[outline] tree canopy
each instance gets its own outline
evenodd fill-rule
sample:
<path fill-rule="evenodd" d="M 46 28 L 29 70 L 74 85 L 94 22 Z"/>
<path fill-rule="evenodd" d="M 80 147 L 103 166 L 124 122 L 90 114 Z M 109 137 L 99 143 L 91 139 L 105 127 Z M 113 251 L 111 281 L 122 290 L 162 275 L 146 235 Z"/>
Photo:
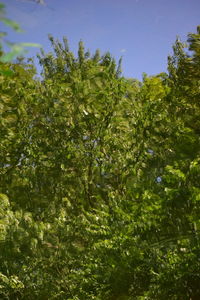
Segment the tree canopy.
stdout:
<path fill-rule="evenodd" d="M 0 76 L 0 126 L 0 274 L 0 299 L 20 300 L 30 299 L 107 300 L 155 299 L 194 300 L 200 299 L 200 161 L 200 31 L 198 26 L 197 33 L 189 33 L 187 44 L 177 39 L 173 47 L 173 55 L 168 58 L 168 72 L 152 76 L 144 75 L 142 81 L 124 78 L 121 73 L 121 59 L 118 64 L 110 53 L 101 54 L 99 49 L 92 55 L 84 49 L 84 43 L 80 41 L 77 57 L 70 51 L 66 37 L 61 42 L 49 36 L 53 51 L 47 54 L 42 50 L 38 57 L 42 70 L 41 78 L 37 78 L 36 69 L 30 60 L 26 63 L 21 60 L 14 62 L 0 61 L 0 67 L 2 71 L 11 70 L 10 77 L 3 71 Z"/>

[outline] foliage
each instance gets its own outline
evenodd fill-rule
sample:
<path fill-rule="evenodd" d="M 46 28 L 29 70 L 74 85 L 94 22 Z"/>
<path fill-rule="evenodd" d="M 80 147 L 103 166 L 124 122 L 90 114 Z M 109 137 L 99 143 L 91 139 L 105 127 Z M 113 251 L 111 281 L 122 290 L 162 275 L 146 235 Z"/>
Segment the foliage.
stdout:
<path fill-rule="evenodd" d="M 25 48 L 28 47 L 40 47 L 42 46 L 36 43 L 24 43 L 26 42 L 20 43 L 15 43 L 5 40 L 5 36 L 8 34 L 5 32 L 0 32 L 0 74 L 6 75 L 7 76 L 11 76 L 13 72 L 7 65 L 6 67 L 2 66 L 1 62 L 6 63 L 8 63 L 18 56 L 22 55 L 26 52 Z M 0 22 L 1 22 L 5 25 L 11 27 L 14 31 L 19 32 L 23 32 L 19 24 L 12 20 L 5 17 L 5 8 L 4 4 L 0 2 Z M 6 46 L 10 48 L 10 52 L 4 54 L 3 47 Z"/>
<path fill-rule="evenodd" d="M 101 55 L 98 49 L 94 55 L 84 51 L 84 44 L 80 41 L 77 58 L 69 49 L 66 37 L 62 43 L 49 36 L 54 53 L 42 53 L 38 56 L 42 69 L 42 80 L 35 79 L 34 67 L 30 64 L 10 64 L 15 74 L 11 77 L 0 76 L 2 94 L 0 105 L 1 138 L 0 167 L 1 178 L 0 235 L 0 295 L 2 299 L 84 299 L 130 300 L 155 299 L 195 300 L 200 298 L 199 216 L 200 212 L 200 180 L 199 65 L 199 27 L 196 34 L 189 34 L 187 49 L 178 39 L 174 46 L 174 55 L 169 57 L 168 72 L 149 77 L 145 75 L 142 82 L 121 77 L 121 61 L 117 64 L 109 53 Z M 7 68 L 7 63 L 2 63 L 3 68 Z"/>

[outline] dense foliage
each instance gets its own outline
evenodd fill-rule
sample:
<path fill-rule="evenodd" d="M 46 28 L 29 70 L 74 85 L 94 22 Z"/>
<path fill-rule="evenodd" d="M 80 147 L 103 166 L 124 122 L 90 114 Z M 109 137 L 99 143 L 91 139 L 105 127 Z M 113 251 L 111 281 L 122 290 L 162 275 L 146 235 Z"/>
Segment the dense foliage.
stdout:
<path fill-rule="evenodd" d="M 191 300 L 200 299 L 200 118 L 200 26 L 195 34 L 189 34 L 187 44 L 182 44 L 178 39 L 173 47 L 174 53 L 168 60 L 168 72 L 149 77 L 145 74 L 142 82 L 121 77 L 121 61 L 117 64 L 110 54 L 100 55 L 98 50 L 92 57 L 80 41 L 77 59 L 70 50 L 66 39 L 61 43 L 49 36 L 54 53 L 41 53 L 38 58 L 42 68 L 42 77 L 37 79 L 34 65 L 21 62 L 14 63 L 0 62 L 1 70 L 13 70 L 9 77 L 3 71 L 0 77 L 1 96 L 0 101 L 0 142 L 0 298 L 16 300 L 34 299 L 103 300 L 158 299 Z"/>

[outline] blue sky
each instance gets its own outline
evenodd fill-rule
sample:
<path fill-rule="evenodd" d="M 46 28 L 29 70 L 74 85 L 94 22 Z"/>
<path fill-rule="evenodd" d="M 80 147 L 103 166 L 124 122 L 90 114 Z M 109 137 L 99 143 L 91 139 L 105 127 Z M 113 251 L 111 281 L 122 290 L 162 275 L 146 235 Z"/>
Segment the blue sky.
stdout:
<path fill-rule="evenodd" d="M 123 55 L 123 76 L 141 79 L 142 71 L 151 75 L 166 71 L 167 57 L 172 51 L 172 47 L 177 35 L 186 40 L 188 32 L 195 32 L 197 27 L 200 23 L 200 0 L 45 0 L 46 5 L 42 6 L 27 0 L 0 0 L 6 5 L 7 17 L 20 23 L 25 32 L 19 34 L 7 29 L 8 35 L 7 39 L 13 42 L 31 42 L 40 43 L 46 52 L 50 51 L 50 44 L 46 34 L 51 33 L 55 38 L 62 39 L 63 35 L 68 38 L 71 51 L 77 52 L 77 48 L 78 42 L 82 39 L 85 45 L 86 50 L 88 49 L 93 53 L 98 47 L 103 55 L 108 50 L 117 60 Z M 32 48 L 29 52 L 28 56 L 34 56 L 39 50 Z"/>

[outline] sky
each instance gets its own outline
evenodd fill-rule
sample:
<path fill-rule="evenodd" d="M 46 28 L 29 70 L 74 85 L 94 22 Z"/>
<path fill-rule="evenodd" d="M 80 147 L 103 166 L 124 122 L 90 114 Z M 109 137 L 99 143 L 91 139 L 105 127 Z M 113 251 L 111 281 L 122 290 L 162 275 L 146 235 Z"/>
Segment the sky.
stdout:
<path fill-rule="evenodd" d="M 14 42 L 29 42 L 41 44 L 46 53 L 51 51 L 50 43 L 47 36 L 49 33 L 60 40 L 65 36 L 68 38 L 70 50 L 77 54 L 78 41 L 83 40 L 86 49 L 93 53 L 99 48 L 102 54 L 109 51 L 113 57 L 117 60 L 122 56 L 123 60 L 122 64 L 123 76 L 130 78 L 136 78 L 140 80 L 143 72 L 152 75 L 167 71 L 167 56 L 172 53 L 172 46 L 177 36 L 186 41 L 188 32 L 196 32 L 197 25 L 200 25 L 200 0 L 44 0 L 46 5 L 40 5 L 30 0 L 0 0 L 6 7 L 7 17 L 19 23 L 25 32 L 21 33 L 17 33 L 7 28 L 3 28 L 8 33 L 7 40 Z M 33 58 L 39 50 L 36 48 L 29 48 L 28 56 Z"/>

